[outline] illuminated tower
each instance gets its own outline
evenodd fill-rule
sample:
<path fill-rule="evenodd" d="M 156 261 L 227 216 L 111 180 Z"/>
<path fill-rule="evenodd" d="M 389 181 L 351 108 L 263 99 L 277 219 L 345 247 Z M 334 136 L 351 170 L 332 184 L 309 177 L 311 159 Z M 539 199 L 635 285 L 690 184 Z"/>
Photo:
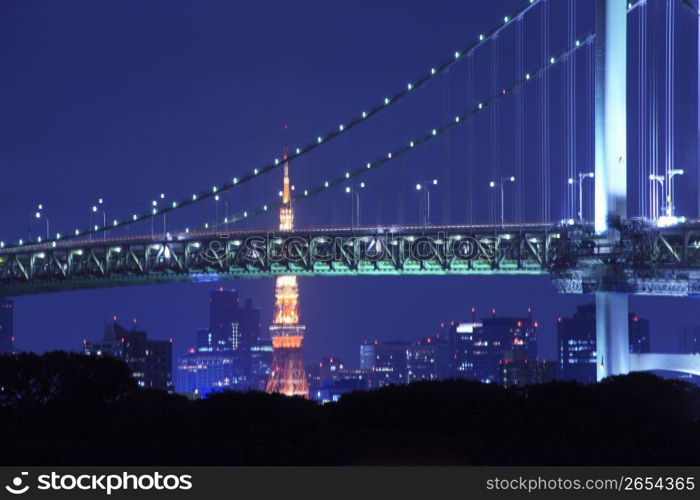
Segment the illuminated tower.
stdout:
<path fill-rule="evenodd" d="M 285 275 L 277 277 L 275 293 L 275 310 L 273 322 L 270 326 L 270 331 L 273 347 L 273 357 L 270 376 L 266 388 L 266 393 L 279 393 L 289 396 L 300 396 L 308 398 L 309 389 L 304 366 L 302 345 L 305 331 L 305 325 L 299 323 L 298 300 L 299 294 L 296 276 L 290 275 Z M 294 215 L 291 201 L 288 158 L 286 140 L 285 136 L 284 171 L 284 181 L 282 205 L 280 209 L 280 230 L 286 232 L 293 230 L 293 221 Z"/>

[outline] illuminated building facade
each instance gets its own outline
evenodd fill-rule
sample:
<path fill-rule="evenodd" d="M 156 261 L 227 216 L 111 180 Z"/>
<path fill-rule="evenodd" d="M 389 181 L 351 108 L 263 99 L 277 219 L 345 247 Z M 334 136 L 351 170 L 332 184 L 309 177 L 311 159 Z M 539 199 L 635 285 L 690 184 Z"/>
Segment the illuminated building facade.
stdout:
<path fill-rule="evenodd" d="M 305 332 L 305 326 L 299 322 L 299 293 L 296 275 L 285 275 L 277 277 L 275 292 L 275 307 L 273 321 L 270 327 L 270 334 L 272 345 L 272 359 L 271 372 L 266 387 L 266 393 L 279 393 L 291 396 L 309 397 L 309 387 L 304 366 L 302 346 Z M 293 230 L 294 214 L 291 199 L 291 191 L 287 153 L 285 144 L 284 165 L 283 194 L 282 205 L 280 209 L 280 231 L 287 232 Z"/>
<path fill-rule="evenodd" d="M 12 354 L 14 351 L 13 316 L 13 301 L 9 299 L 0 298 L 0 354 Z"/>
<path fill-rule="evenodd" d="M 500 384 L 506 387 L 521 387 L 550 382 L 554 380 L 556 376 L 556 363 L 543 360 L 529 360 L 525 358 L 523 351 L 514 351 L 509 354 L 499 364 Z"/>
<path fill-rule="evenodd" d="M 103 340 L 92 342 L 85 340 L 83 344 L 83 351 L 85 355 L 113 357 L 124 361 L 129 367 L 133 376 L 140 387 L 168 391 L 172 391 L 172 343 L 169 339 L 165 341 L 148 339 L 146 331 L 128 330 L 118 324 L 115 317 L 113 322 L 105 325 Z"/>
<path fill-rule="evenodd" d="M 584 383 L 596 382 L 596 311 L 595 304 L 589 304 L 578 307 L 576 312 L 569 318 L 558 317 L 557 322 L 557 328 L 559 375 L 563 380 L 574 380 Z M 629 339 L 629 353 L 648 353 L 650 349 L 650 334 L 649 321 L 639 317 L 633 313 L 629 313 L 628 317 Z"/>
<path fill-rule="evenodd" d="M 309 381 L 311 399 L 322 404 L 339 401 L 342 395 L 350 392 L 368 390 L 368 374 L 363 370 L 351 369 L 346 366 L 343 361 L 333 357 L 323 357 L 319 363 L 307 367 L 307 377 Z"/>
<path fill-rule="evenodd" d="M 196 336 L 196 347 L 191 349 L 177 361 L 177 392 L 199 396 L 205 396 L 212 392 L 224 390 L 234 390 L 263 389 L 268 376 L 272 349 L 265 349 L 270 344 L 261 336 L 260 321 L 260 310 L 252 305 L 251 299 L 246 299 L 245 306 L 241 306 L 238 291 L 220 288 L 209 293 L 209 328 L 198 330 Z"/>
<path fill-rule="evenodd" d="M 411 344 L 410 342 L 402 341 L 375 341 L 370 342 L 366 341 L 360 346 L 360 355 L 361 369 L 368 372 L 369 381 L 369 385 L 371 389 L 392 385 L 399 385 L 407 383 L 407 352 Z"/>
<path fill-rule="evenodd" d="M 422 380 L 441 380 L 449 378 L 449 348 L 447 340 L 438 335 L 430 337 L 427 337 L 410 345 L 406 350 L 407 382 L 409 383 Z"/>

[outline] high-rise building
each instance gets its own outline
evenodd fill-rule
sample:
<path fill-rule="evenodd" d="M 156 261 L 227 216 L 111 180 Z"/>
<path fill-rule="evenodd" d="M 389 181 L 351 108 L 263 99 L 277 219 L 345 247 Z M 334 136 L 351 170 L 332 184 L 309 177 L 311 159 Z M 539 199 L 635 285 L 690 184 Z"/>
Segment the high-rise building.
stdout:
<path fill-rule="evenodd" d="M 559 377 L 565 380 L 574 380 L 584 383 L 596 382 L 596 323 L 595 304 L 588 304 L 578 307 L 572 317 L 568 318 L 558 317 L 557 323 Z M 650 332 L 648 320 L 640 318 L 635 313 L 630 313 L 628 322 L 630 353 L 648 353 L 650 349 Z"/>
<path fill-rule="evenodd" d="M 146 331 L 128 330 L 121 326 L 114 317 L 113 322 L 104 325 L 104 338 L 100 341 L 90 342 L 86 340 L 83 343 L 83 352 L 87 355 L 113 357 L 124 361 L 129 367 L 139 386 L 145 388 L 172 391 L 172 341 L 148 340 Z"/>
<path fill-rule="evenodd" d="M 490 318 L 484 318 L 480 321 L 476 321 L 476 310 L 472 308 L 472 321 L 451 322 L 447 333 L 448 339 L 450 366 L 450 377 L 478 380 L 489 383 L 501 380 L 500 370 L 501 362 L 506 360 L 521 359 L 533 362 L 537 360 L 537 338 L 538 322 L 533 320 L 530 308 L 527 317 L 497 317 L 494 309 Z"/>
<path fill-rule="evenodd" d="M 322 404 L 333 402 L 337 402 L 343 394 L 350 392 L 364 390 L 368 389 L 368 373 L 362 370 L 355 370 L 347 368 L 344 362 L 334 357 L 323 357 L 320 362 L 307 368 L 307 377 L 309 381 L 310 393 L 310 398 Z"/>
<path fill-rule="evenodd" d="M 481 326 L 473 330 L 473 347 L 471 355 L 471 361 L 476 378 L 484 382 L 497 382 L 499 378 L 499 366 L 501 361 L 507 359 L 514 354 L 531 361 L 537 360 L 537 336 L 538 322 L 533 320 L 531 314 L 527 317 L 497 317 L 494 310 L 492 317 L 482 319 Z"/>
<path fill-rule="evenodd" d="M 459 378 L 476 379 L 477 375 L 474 369 L 474 362 L 473 355 L 475 332 L 479 333 L 483 327 L 482 323 L 477 322 L 474 318 L 472 321 L 456 322 L 451 323 L 448 333 L 448 337 L 450 364 L 450 375 L 454 378 Z"/>
<path fill-rule="evenodd" d="M 241 307 L 238 291 L 220 288 L 210 292 L 209 302 L 210 306 L 209 328 L 198 330 L 196 336 L 196 348 L 191 349 L 179 359 L 177 369 L 177 388 L 179 392 L 206 395 L 213 391 L 228 389 L 235 390 L 262 389 L 260 382 L 260 365 L 269 365 L 269 351 L 266 355 L 260 327 L 260 310 L 252 305 L 251 299 L 246 299 L 244 307 Z"/>
<path fill-rule="evenodd" d="M 407 383 L 407 351 L 410 346 L 410 342 L 400 341 L 385 341 L 381 342 L 376 340 L 372 342 L 365 341 L 360 347 L 360 353 L 361 369 L 368 372 L 370 388 L 376 388 L 391 385 L 398 385 Z"/>
<path fill-rule="evenodd" d="M 13 314 L 13 301 L 5 298 L 0 298 L 0 354 L 12 354 L 14 351 Z"/>
<path fill-rule="evenodd" d="M 275 310 L 270 332 L 273 350 L 273 356 L 270 376 L 266 388 L 267 393 L 279 393 L 291 396 L 309 397 L 309 388 L 304 367 L 303 352 L 303 341 L 305 333 L 305 325 L 300 323 L 298 306 L 299 294 L 297 279 L 295 275 L 284 275 L 276 278 L 275 299 Z M 288 154 L 285 136 L 284 171 L 282 205 L 280 209 L 280 231 L 288 232 L 293 230 L 294 214 L 291 197 Z"/>
<path fill-rule="evenodd" d="M 450 374 L 450 363 L 449 348 L 447 340 L 439 335 L 425 338 L 411 344 L 407 349 L 406 353 L 407 375 L 407 383 L 423 380 L 440 380 L 447 379 Z"/>
<path fill-rule="evenodd" d="M 556 363 L 543 360 L 528 360 L 523 351 L 514 351 L 499 363 L 499 383 L 505 387 L 521 387 L 549 382 L 555 379 L 556 375 Z"/>

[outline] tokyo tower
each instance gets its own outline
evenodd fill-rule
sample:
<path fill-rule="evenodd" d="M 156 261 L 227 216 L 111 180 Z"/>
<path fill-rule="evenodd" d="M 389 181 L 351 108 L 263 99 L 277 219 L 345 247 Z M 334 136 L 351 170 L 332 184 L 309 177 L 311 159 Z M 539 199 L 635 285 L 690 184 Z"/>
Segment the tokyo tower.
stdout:
<path fill-rule="evenodd" d="M 275 294 L 275 309 L 273 322 L 270 326 L 270 331 L 273 347 L 273 357 L 270 377 L 266 386 L 266 393 L 279 393 L 289 396 L 301 396 L 305 398 L 309 398 L 309 389 L 304 366 L 302 345 L 305 331 L 305 325 L 299 323 L 298 298 L 299 294 L 296 276 L 291 275 L 277 276 Z M 288 156 L 285 126 L 284 177 L 282 206 L 280 208 L 280 231 L 288 232 L 293 229 L 294 212 L 291 201 Z"/>

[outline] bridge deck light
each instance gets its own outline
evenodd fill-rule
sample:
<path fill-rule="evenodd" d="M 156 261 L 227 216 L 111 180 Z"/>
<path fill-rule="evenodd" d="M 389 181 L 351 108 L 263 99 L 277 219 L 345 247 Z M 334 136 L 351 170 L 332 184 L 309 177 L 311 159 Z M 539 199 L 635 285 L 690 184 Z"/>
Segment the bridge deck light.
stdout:
<path fill-rule="evenodd" d="M 384 100 L 384 104 L 387 105 L 389 104 L 390 100 L 387 96 Z"/>
<path fill-rule="evenodd" d="M 371 164 L 369 161 L 366 165 L 366 168 L 369 169 L 370 169 L 372 165 Z"/>
<path fill-rule="evenodd" d="M 413 86 L 411 83 L 408 83 L 407 88 L 409 91 L 412 90 Z"/>
<path fill-rule="evenodd" d="M 236 177 L 233 178 L 233 183 L 234 185 L 238 183 L 238 178 Z"/>
<path fill-rule="evenodd" d="M 364 110 L 362 113 L 362 117 L 363 119 L 367 117 L 367 114 Z"/>
<path fill-rule="evenodd" d="M 192 195 L 192 200 L 195 201 L 197 200 L 197 195 L 195 194 Z"/>
<path fill-rule="evenodd" d="M 317 137 L 317 142 L 320 144 L 322 142 L 322 138 L 320 137 L 321 136 Z"/>
<path fill-rule="evenodd" d="M 431 74 L 434 75 L 436 74 L 436 70 L 435 68 L 431 68 Z"/>
<path fill-rule="evenodd" d="M 345 174 L 346 179 L 350 178 L 350 174 L 351 173 L 347 172 Z"/>
<path fill-rule="evenodd" d="M 329 187 L 329 183 L 330 182 L 326 181 L 325 180 L 324 185 L 327 189 Z"/>
<path fill-rule="evenodd" d="M 254 176 L 255 175 L 258 175 L 259 171 L 256 167 L 253 171 Z"/>
<path fill-rule="evenodd" d="M 455 117 L 455 122 L 458 123 L 459 123 L 460 119 L 460 117 L 458 116 Z"/>
<path fill-rule="evenodd" d="M 414 143 L 412 140 L 409 144 L 412 149 L 414 147 Z"/>
<path fill-rule="evenodd" d="M 339 125 L 339 130 L 340 132 L 344 131 L 344 125 L 342 124 Z"/>
<path fill-rule="evenodd" d="M 351 188 L 350 187 L 346 187 L 345 190 L 346 193 L 350 193 L 351 192 Z"/>
<path fill-rule="evenodd" d="M 484 40 L 484 36 L 485 35 L 481 34 L 479 36 L 479 41 L 483 41 Z"/>
<path fill-rule="evenodd" d="M 116 220 L 117 219 L 113 220 L 113 226 L 117 226 L 118 225 L 118 221 Z"/>
<path fill-rule="evenodd" d="M 53 241 L 52 243 L 52 247 L 55 248 L 56 246 L 56 241 Z"/>
<path fill-rule="evenodd" d="M 300 148 L 296 148 L 296 150 L 295 150 L 297 155 L 299 155 L 301 152 Z"/>
<path fill-rule="evenodd" d="M 505 23 L 509 22 L 510 18 L 507 16 L 504 17 L 504 21 Z"/>
<path fill-rule="evenodd" d="M 483 107 L 483 103 L 479 103 L 478 105 L 478 109 L 482 109 Z"/>
<path fill-rule="evenodd" d="M 138 218 L 139 217 L 135 214 L 132 215 L 132 220 L 136 221 Z"/>
<path fill-rule="evenodd" d="M 528 72 L 525 76 L 526 80 L 530 80 L 531 76 Z"/>
<path fill-rule="evenodd" d="M 550 59 L 550 63 L 554 64 L 556 61 L 555 57 L 551 57 Z"/>
<path fill-rule="evenodd" d="M 461 52 L 457 51 L 455 53 L 455 59 L 458 59 L 460 57 L 460 53 Z"/>
<path fill-rule="evenodd" d="M 435 129 L 432 130 L 432 134 L 433 136 L 437 135 L 437 130 Z"/>

